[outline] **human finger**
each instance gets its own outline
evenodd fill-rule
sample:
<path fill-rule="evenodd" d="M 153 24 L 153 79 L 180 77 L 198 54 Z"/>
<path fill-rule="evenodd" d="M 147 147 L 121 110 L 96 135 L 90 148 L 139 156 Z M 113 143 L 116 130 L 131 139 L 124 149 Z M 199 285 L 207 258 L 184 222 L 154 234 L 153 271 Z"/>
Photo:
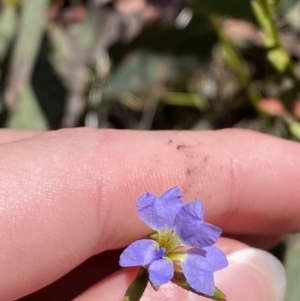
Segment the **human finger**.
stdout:
<path fill-rule="evenodd" d="M 94 254 L 109 249 L 121 247 L 149 233 L 149 229 L 140 221 L 135 212 L 135 203 L 137 196 L 150 190 L 157 194 L 174 185 L 181 187 L 186 201 L 196 198 L 202 199 L 205 204 L 207 220 L 220 226 L 229 234 L 279 234 L 299 229 L 298 213 L 300 209 L 298 179 L 300 175 L 299 164 L 299 144 L 252 132 L 237 130 L 213 132 L 161 132 L 103 131 L 83 129 L 43 133 L 30 138 L 0 145 L 2 163 L 0 174 L 0 215 L 1 239 L 2 245 L 0 267 L 0 289 L 3 301 L 16 299 L 52 282 Z"/>
<path fill-rule="evenodd" d="M 5 129 L 0 129 L 0 143 L 5 143 L 12 142 L 17 140 L 26 139 L 38 134 L 38 132 L 30 131 L 15 130 Z"/>

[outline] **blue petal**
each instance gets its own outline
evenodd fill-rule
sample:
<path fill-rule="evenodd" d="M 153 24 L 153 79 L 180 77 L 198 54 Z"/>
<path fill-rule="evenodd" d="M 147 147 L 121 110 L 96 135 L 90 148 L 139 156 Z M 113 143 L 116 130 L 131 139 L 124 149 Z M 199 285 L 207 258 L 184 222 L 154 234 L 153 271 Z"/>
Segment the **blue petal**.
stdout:
<path fill-rule="evenodd" d="M 137 203 L 137 211 L 140 218 L 151 228 L 157 231 L 162 230 L 171 230 L 174 224 L 174 220 L 176 216 L 183 204 L 181 197 L 181 193 L 178 187 L 176 186 L 163 193 L 160 197 L 157 197 L 153 194 L 149 192 L 146 194 L 139 197 Z"/>
<path fill-rule="evenodd" d="M 174 275 L 174 271 L 173 264 L 171 260 L 167 258 L 161 258 L 163 259 L 156 260 L 151 263 L 149 267 L 149 278 L 151 282 L 155 285 L 159 286 L 168 282 L 172 279 Z"/>
<path fill-rule="evenodd" d="M 190 271 L 189 269 L 188 273 L 184 267 L 183 268 L 183 272 L 190 286 L 195 290 L 200 293 L 201 293 L 205 294 L 209 296 L 213 296 L 216 288 L 214 282 L 213 274 L 208 272 L 202 272 L 198 271 L 198 272 L 194 271 Z"/>
<path fill-rule="evenodd" d="M 228 266 L 228 262 L 226 256 L 221 249 L 218 248 L 213 246 L 209 246 L 211 247 L 206 247 L 202 248 L 206 251 L 205 258 L 205 259 L 208 263 L 207 262 L 208 270 L 206 271 L 210 271 L 214 272 L 214 271 L 222 269 Z"/>
<path fill-rule="evenodd" d="M 215 290 L 215 286 L 213 276 L 213 272 L 217 270 L 225 268 L 228 264 L 225 254 L 221 250 L 217 248 L 212 246 L 201 249 L 192 249 L 188 250 L 186 256 L 182 262 L 182 266 L 183 272 L 188 282 L 192 288 L 199 292 L 212 296 Z"/>
<path fill-rule="evenodd" d="M 149 264 L 155 257 L 159 246 L 158 245 L 156 241 L 148 239 L 143 239 L 135 242 L 128 246 L 121 254 L 119 263 L 121 267 L 141 266 Z"/>
<path fill-rule="evenodd" d="M 201 201 L 193 201 L 183 206 L 178 213 L 175 220 L 174 231 L 176 235 L 178 235 L 181 240 L 183 245 L 188 246 L 201 248 L 204 247 L 209 246 L 215 243 L 222 232 L 220 228 L 210 224 L 203 221 L 203 205 Z"/>
<path fill-rule="evenodd" d="M 228 262 L 226 257 L 222 250 L 216 247 L 212 246 L 208 247 L 205 247 L 201 249 L 195 248 L 190 249 L 186 251 L 186 255 L 182 261 L 183 263 L 188 261 L 190 265 L 193 266 L 199 270 L 206 272 L 214 272 L 218 270 L 222 269 L 228 266 Z"/>

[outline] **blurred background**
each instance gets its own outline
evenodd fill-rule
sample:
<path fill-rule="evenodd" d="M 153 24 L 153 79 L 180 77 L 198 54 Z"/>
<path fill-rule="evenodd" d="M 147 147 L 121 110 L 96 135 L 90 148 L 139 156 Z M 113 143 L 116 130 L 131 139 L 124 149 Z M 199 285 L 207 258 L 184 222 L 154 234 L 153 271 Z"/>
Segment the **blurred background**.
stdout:
<path fill-rule="evenodd" d="M 136 129 L 187 129 L 200 130 L 230 127 L 247 128 L 298 141 L 300 137 L 300 1 L 292 0 L 142 0 L 0 0 L 0 126 L 13 129 L 44 130 L 83 126 L 99 128 Z M 300 237 L 294 234 L 272 252 L 284 262 L 288 277 L 288 290 L 286 301 L 300 301 Z M 43 295 L 36 295 L 25 300 L 70 300 L 71 297 L 48 299 Z"/>

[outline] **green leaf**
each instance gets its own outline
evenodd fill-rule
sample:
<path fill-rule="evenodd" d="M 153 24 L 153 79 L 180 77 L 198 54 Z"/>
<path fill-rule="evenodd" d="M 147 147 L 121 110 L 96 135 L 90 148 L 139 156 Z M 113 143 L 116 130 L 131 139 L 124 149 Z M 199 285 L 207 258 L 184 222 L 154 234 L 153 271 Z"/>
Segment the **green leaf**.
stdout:
<path fill-rule="evenodd" d="M 226 296 L 221 290 L 216 287 L 215 291 L 213 296 L 209 296 L 205 294 L 197 292 L 190 286 L 185 277 L 181 271 L 175 271 L 173 279 L 171 281 L 181 287 L 186 290 L 194 293 L 200 296 L 208 298 L 213 300 L 220 301 L 226 301 Z"/>
<path fill-rule="evenodd" d="M 274 33 L 274 29 L 272 17 L 268 12 L 267 8 L 263 5 L 262 1 L 251 1 L 252 8 L 255 15 L 257 19 L 264 32 L 264 41 L 266 46 L 269 47 L 273 47 L 276 43 L 276 38 Z"/>
<path fill-rule="evenodd" d="M 300 123 L 296 121 L 291 121 L 288 125 L 289 129 L 293 136 L 299 140 L 300 140 Z"/>
<path fill-rule="evenodd" d="M 22 0 L 2 0 L 3 4 L 6 5 L 13 7 L 16 6 L 20 5 L 22 2 Z"/>
<path fill-rule="evenodd" d="M 300 234 L 290 235 L 287 240 L 287 248 L 285 256 L 285 261 L 284 259 L 286 269 L 287 281 L 286 283 L 287 285 L 285 301 L 298 301 L 300 294 L 300 285 L 299 287 L 300 279 L 300 272 L 299 274 L 300 266 Z"/>
<path fill-rule="evenodd" d="M 19 28 L 12 56 L 7 88 L 5 95 L 7 104 L 10 110 L 14 111 L 16 109 L 18 102 L 22 95 L 24 88 L 29 82 L 32 70 L 39 50 L 41 41 L 43 36 L 47 21 L 47 8 L 50 1 L 48 0 L 42 0 L 38 1 L 34 0 L 26 0 L 23 4 L 20 19 Z"/>
<path fill-rule="evenodd" d="M 124 299 L 124 301 L 139 301 L 141 298 L 146 288 L 148 281 L 148 273 L 146 269 L 142 267 L 141 267 L 136 277 L 130 285 L 127 290 Z"/>
<path fill-rule="evenodd" d="M 205 99 L 198 93 L 188 93 L 172 92 L 168 92 L 162 100 L 165 104 L 167 104 L 177 106 L 185 106 L 196 107 L 200 109 L 204 109 L 207 105 L 207 103 Z"/>
<path fill-rule="evenodd" d="M 278 72 L 282 73 L 286 71 L 289 66 L 290 62 L 290 59 L 288 55 L 283 49 L 279 48 L 275 48 L 268 51 L 267 56 L 268 59 L 277 70 Z"/>
<path fill-rule="evenodd" d="M 15 111 L 11 114 L 9 116 L 6 122 L 6 127 L 13 129 L 17 129 L 37 131 L 41 131 L 49 129 L 49 127 L 46 118 L 43 113 L 40 107 L 33 90 L 30 85 L 26 85 L 20 99 L 17 107 Z"/>
<path fill-rule="evenodd" d="M 16 31 L 17 19 L 17 13 L 15 8 L 11 6 L 5 5 L 4 5 L 2 13 L 1 11 L 0 22 L 0 61 L 2 61 L 3 57 L 5 57 L 7 51 Z"/>
<path fill-rule="evenodd" d="M 246 66 L 246 64 L 238 50 L 234 46 L 229 39 L 224 33 L 222 29 L 221 19 L 216 15 L 212 14 L 210 18 L 212 24 L 219 38 L 220 42 L 221 49 L 224 57 L 229 66 L 231 67 L 238 76 L 244 86 L 247 87 L 249 84 L 251 80 L 249 72 Z"/>

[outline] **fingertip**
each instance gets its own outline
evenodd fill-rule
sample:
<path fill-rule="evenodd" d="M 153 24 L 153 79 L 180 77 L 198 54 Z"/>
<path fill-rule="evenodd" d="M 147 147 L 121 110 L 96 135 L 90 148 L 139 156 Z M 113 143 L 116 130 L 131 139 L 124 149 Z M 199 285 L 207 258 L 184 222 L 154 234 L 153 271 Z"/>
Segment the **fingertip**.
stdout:
<path fill-rule="evenodd" d="M 229 266 L 225 269 L 216 273 L 216 282 L 220 289 L 226 293 L 228 300 L 233 301 L 243 300 L 246 301 L 255 300 L 266 301 L 270 300 L 275 301 L 283 301 L 284 299 L 286 282 L 284 268 L 277 258 L 265 251 L 253 248 L 246 248 L 233 253 L 228 256 Z"/>

